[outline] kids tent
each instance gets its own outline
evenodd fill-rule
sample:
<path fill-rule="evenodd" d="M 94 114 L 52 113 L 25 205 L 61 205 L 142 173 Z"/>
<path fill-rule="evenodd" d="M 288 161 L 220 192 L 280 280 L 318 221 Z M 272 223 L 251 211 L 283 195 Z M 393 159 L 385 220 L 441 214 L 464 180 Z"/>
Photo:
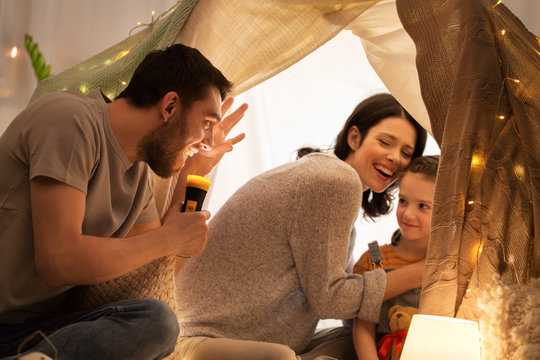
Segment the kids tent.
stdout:
<path fill-rule="evenodd" d="M 111 98 L 118 94 L 136 66 L 149 51 L 177 43 L 196 47 L 233 81 L 237 95 L 282 71 L 322 45 L 342 30 L 348 29 L 361 38 L 370 63 L 389 90 L 433 136 L 442 150 L 434 202 L 431 240 L 426 264 L 420 312 L 429 314 L 477 319 L 501 299 L 489 290 L 497 287 L 525 293 L 537 291 L 540 272 L 539 208 L 540 204 L 540 130 L 537 123 L 540 118 L 540 43 L 499 0 L 370 0 L 350 1 L 298 0 L 231 0 L 226 2 L 213 0 L 183 0 L 143 30 L 71 69 L 39 83 L 32 99 L 50 91 L 70 89 L 86 92 L 98 86 Z M 141 279 L 160 274 L 162 281 L 141 291 L 158 291 L 174 305 L 174 284 L 172 270 L 174 259 L 170 259 L 102 285 L 93 301 L 88 290 L 83 297 L 90 302 L 97 301 L 126 281 L 142 285 Z M 166 209 L 170 180 L 157 182 L 158 202 Z M 513 324 L 527 325 L 523 313 L 498 314 L 498 320 L 506 316 Z M 114 296 L 137 296 L 138 286 L 131 286 L 131 293 L 116 292 Z M 524 338 L 523 347 L 529 346 L 532 340 Z"/>

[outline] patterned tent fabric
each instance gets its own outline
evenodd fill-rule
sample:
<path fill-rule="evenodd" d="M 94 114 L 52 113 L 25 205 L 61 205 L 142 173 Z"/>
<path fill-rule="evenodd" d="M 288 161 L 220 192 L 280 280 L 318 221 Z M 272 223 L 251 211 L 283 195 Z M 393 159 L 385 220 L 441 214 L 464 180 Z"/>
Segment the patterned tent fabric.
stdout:
<path fill-rule="evenodd" d="M 198 48 L 218 68 L 235 84 L 235 94 L 243 92 L 286 69 L 331 39 L 362 13 L 381 0 L 266 0 L 200 0 L 197 6 L 179 34 L 175 42 Z"/>
<path fill-rule="evenodd" d="M 496 274 L 517 284 L 527 284 L 533 278 L 540 277 L 540 216 L 540 131 L 539 127 L 540 111 L 540 57 L 538 41 L 504 5 L 494 0 L 431 0 L 397 0 L 398 12 L 404 26 L 415 42 L 422 95 L 430 116 L 433 134 L 442 149 L 434 202 L 431 239 L 424 278 L 421 309 L 423 313 L 479 319 L 478 299 Z"/>

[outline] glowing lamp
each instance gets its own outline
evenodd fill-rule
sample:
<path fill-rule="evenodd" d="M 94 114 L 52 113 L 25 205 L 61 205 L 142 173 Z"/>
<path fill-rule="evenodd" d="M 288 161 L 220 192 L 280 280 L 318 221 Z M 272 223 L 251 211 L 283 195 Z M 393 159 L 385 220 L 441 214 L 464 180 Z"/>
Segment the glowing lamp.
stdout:
<path fill-rule="evenodd" d="M 404 345 L 400 360 L 422 360 L 426 359 L 449 360 L 480 360 L 480 350 L 478 322 L 447 317 L 417 314 L 413 316 Z"/>

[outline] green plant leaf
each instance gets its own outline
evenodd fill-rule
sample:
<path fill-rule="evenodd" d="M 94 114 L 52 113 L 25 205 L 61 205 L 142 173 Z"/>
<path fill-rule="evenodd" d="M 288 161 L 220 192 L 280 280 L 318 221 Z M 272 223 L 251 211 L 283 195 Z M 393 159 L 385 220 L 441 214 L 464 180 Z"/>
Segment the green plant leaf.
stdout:
<path fill-rule="evenodd" d="M 50 76 L 51 71 L 50 65 L 47 65 L 44 57 L 39 50 L 38 44 L 34 42 L 32 38 L 29 34 L 25 34 L 25 47 L 30 57 L 33 69 L 37 78 L 38 82 Z"/>

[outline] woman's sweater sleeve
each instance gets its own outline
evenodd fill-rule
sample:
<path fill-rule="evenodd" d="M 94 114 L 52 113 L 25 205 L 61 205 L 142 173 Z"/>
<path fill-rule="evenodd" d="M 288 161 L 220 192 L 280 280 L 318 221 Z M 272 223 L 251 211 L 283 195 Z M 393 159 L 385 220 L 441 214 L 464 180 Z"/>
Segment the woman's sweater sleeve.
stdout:
<path fill-rule="evenodd" d="M 291 205 L 297 208 L 291 213 L 300 215 L 292 219 L 289 240 L 300 283 L 312 310 L 319 318 L 330 318 L 347 319 L 356 317 L 377 323 L 386 283 L 384 271 L 374 271 L 361 275 L 346 274 L 346 268 L 349 236 L 361 203 L 361 184 L 358 176 L 354 170 L 342 161 L 330 158 L 326 161 L 314 161 L 312 165 L 300 168 L 307 173 L 299 174 L 298 186 L 292 194 L 293 200 Z"/>

